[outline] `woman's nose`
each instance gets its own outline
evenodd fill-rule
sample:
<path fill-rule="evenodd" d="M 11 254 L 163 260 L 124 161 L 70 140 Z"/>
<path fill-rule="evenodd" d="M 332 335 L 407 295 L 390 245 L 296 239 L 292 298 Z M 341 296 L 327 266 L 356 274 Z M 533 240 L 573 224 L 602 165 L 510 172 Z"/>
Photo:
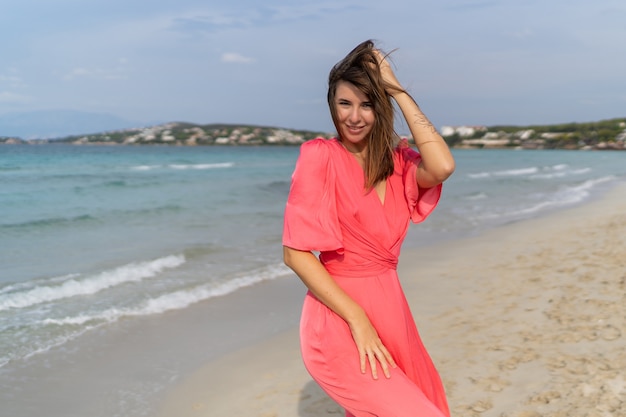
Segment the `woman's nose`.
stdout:
<path fill-rule="evenodd" d="M 360 114 L 359 109 L 358 107 L 354 107 L 353 109 L 352 107 L 349 117 L 349 121 L 355 123 L 359 121 L 360 119 Z"/>

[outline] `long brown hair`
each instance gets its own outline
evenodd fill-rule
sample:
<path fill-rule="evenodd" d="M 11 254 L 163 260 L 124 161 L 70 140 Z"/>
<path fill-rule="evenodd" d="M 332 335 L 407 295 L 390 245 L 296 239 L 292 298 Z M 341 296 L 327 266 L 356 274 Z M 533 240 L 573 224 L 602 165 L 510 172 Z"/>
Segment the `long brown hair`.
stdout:
<path fill-rule="evenodd" d="M 340 135 L 339 123 L 337 116 L 335 97 L 336 89 L 339 82 L 344 81 L 351 83 L 367 96 L 373 107 L 375 114 L 375 120 L 368 141 L 368 146 L 364 161 L 365 185 L 368 189 L 392 175 L 394 170 L 393 154 L 396 141 L 398 137 L 394 129 L 394 109 L 390 97 L 386 92 L 378 62 L 373 41 L 368 40 L 361 43 L 331 69 L 329 76 L 329 82 L 327 98 L 332 119 L 338 134 Z"/>

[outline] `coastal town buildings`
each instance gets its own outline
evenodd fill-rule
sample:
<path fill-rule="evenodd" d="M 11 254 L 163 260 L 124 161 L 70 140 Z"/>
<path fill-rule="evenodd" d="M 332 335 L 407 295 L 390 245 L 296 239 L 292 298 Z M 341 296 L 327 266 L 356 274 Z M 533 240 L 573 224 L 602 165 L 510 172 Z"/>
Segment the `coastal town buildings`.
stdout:
<path fill-rule="evenodd" d="M 246 125 L 233 125 L 219 124 L 201 125 L 179 122 L 173 122 L 160 125 L 51 139 L 25 140 L 16 137 L 0 136 L 0 144 L 14 144 L 63 143 L 77 145 L 163 145 L 186 146 L 218 145 L 227 146 L 287 145 L 297 145 L 316 137 L 333 137 L 334 133 L 296 130 L 283 128 Z M 456 148 L 498 148 L 533 149 L 626 150 L 626 118 L 587 123 L 576 123 L 528 127 L 500 126 L 489 127 L 472 125 L 450 126 L 442 126 L 440 132 L 450 146 Z"/>

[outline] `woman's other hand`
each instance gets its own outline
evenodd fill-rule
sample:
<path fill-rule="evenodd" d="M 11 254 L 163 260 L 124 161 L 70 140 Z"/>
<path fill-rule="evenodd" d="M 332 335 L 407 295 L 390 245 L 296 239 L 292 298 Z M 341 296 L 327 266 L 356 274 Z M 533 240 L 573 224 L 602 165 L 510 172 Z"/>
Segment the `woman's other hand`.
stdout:
<path fill-rule="evenodd" d="M 363 317 L 349 324 L 359 355 L 360 365 L 360 369 L 363 374 L 367 371 L 367 363 L 369 363 L 373 379 L 378 379 L 378 362 L 386 378 L 390 378 L 389 366 L 395 368 L 396 364 L 391 355 L 380 339 L 377 332 L 363 311 Z"/>

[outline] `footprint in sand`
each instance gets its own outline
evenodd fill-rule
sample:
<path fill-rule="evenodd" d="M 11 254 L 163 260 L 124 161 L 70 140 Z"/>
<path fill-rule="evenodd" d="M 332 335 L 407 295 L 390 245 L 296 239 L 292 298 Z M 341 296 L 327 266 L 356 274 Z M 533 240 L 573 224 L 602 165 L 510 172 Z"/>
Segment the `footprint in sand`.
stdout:
<path fill-rule="evenodd" d="M 601 337 L 605 340 L 610 341 L 618 339 L 621 337 L 621 331 L 615 327 L 611 325 L 607 325 L 606 327 L 601 330 Z"/>
<path fill-rule="evenodd" d="M 471 382 L 476 385 L 483 390 L 493 392 L 501 392 L 503 389 L 511 384 L 510 382 L 501 378 L 497 376 L 491 376 L 486 378 L 480 379 L 470 378 Z"/>
<path fill-rule="evenodd" d="M 491 401 L 492 400 L 487 399 L 485 400 L 480 400 L 472 404 L 469 408 L 473 411 L 478 413 L 482 413 L 489 410 L 494 407 Z"/>
<path fill-rule="evenodd" d="M 561 398 L 561 393 L 557 391 L 546 391 L 533 396 L 529 398 L 528 403 L 531 404 L 548 404 L 552 402 Z"/>

